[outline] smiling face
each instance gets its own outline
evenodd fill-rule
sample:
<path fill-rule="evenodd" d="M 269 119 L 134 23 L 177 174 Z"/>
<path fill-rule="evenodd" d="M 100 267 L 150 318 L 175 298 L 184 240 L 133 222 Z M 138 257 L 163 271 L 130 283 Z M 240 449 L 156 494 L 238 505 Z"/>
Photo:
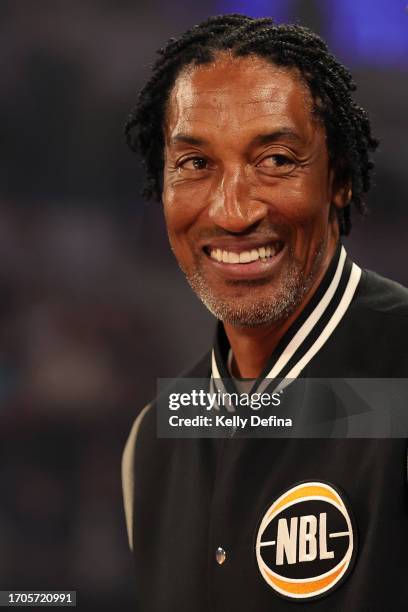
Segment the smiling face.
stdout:
<path fill-rule="evenodd" d="M 178 77 L 169 98 L 165 129 L 165 160 L 163 190 L 164 211 L 170 243 L 181 268 L 195 291 L 215 316 L 227 323 L 242 326 L 252 326 L 276 322 L 289 316 L 316 287 L 333 256 L 338 238 L 338 227 L 333 208 L 342 205 L 342 191 L 335 192 L 329 163 L 324 126 L 313 113 L 313 104 L 309 91 L 295 69 L 278 67 L 257 56 L 238 58 L 222 52 L 213 64 L 187 67 Z"/>

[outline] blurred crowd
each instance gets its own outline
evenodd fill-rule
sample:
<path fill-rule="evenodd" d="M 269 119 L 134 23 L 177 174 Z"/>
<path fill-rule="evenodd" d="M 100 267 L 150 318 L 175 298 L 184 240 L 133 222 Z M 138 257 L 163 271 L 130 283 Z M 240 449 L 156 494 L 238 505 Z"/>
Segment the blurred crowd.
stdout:
<path fill-rule="evenodd" d="M 157 376 L 175 376 L 196 349 L 181 342 L 175 346 L 174 324 L 181 327 L 190 308 L 190 323 L 196 326 L 197 344 L 205 347 L 213 328 L 209 315 L 196 304 L 165 247 L 163 226 L 159 207 L 126 214 L 84 206 L 30 206 L 26 208 L 4 201 L 0 206 L 0 479 L 3 494 L 0 506 L 0 571 L 2 588 L 76 589 L 82 606 L 101 605 L 123 610 L 135 600 L 132 560 L 128 552 L 120 488 L 120 456 L 133 419 L 155 392 Z"/>

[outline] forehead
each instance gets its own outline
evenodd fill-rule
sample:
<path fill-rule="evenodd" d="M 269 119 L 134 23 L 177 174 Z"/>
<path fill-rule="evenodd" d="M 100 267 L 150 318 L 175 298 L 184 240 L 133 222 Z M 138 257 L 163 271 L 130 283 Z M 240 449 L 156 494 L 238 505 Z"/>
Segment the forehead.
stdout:
<path fill-rule="evenodd" d="M 309 89 L 296 69 L 277 66 L 258 56 L 235 57 L 228 53 L 221 53 L 212 64 L 188 65 L 179 75 L 169 97 L 166 115 L 166 133 L 169 137 L 175 132 L 191 130 L 192 126 L 204 129 L 211 126 L 224 130 L 239 128 L 241 132 L 262 123 L 283 124 L 306 133 L 315 127 L 315 118 L 313 114 L 313 103 Z"/>

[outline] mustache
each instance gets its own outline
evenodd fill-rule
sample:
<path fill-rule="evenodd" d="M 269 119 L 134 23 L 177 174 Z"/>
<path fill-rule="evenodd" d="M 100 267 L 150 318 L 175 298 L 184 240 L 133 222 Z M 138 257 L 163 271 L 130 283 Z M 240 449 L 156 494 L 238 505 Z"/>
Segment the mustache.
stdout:
<path fill-rule="evenodd" d="M 195 237 L 198 240 L 203 242 L 221 238 L 241 237 L 252 238 L 256 240 L 261 240 L 268 239 L 272 237 L 284 240 L 290 233 L 290 230 L 287 225 L 274 223 L 261 226 L 245 228 L 245 230 L 238 232 L 233 232 L 217 227 L 200 230 Z"/>

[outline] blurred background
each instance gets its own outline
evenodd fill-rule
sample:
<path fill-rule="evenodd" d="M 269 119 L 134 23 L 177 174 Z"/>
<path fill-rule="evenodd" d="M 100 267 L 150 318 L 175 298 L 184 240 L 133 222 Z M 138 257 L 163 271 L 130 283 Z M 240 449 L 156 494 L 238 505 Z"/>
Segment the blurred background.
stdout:
<path fill-rule="evenodd" d="M 358 263 L 408 285 L 406 191 L 408 80 L 408 14 L 405 2 L 384 0 L 209 0 L 205 3 L 153 0 L 146 3 L 127 0 L 1 0 L 0 5 L 0 130 L 1 134 L 0 197 L 0 589 L 77 589 L 79 609 L 135 610 L 132 558 L 128 552 L 120 490 L 120 455 L 132 421 L 144 404 L 154 396 L 157 377 L 175 376 L 211 344 L 213 321 L 190 291 L 169 252 L 159 204 L 144 204 L 140 198 L 141 174 L 137 159 L 124 145 L 122 133 L 125 119 L 149 70 L 157 47 L 212 14 L 239 12 L 307 25 L 322 35 L 339 58 L 351 68 L 358 84 L 357 100 L 367 108 L 381 142 L 374 188 L 370 196 L 371 217 L 356 223 L 346 247 Z"/>

